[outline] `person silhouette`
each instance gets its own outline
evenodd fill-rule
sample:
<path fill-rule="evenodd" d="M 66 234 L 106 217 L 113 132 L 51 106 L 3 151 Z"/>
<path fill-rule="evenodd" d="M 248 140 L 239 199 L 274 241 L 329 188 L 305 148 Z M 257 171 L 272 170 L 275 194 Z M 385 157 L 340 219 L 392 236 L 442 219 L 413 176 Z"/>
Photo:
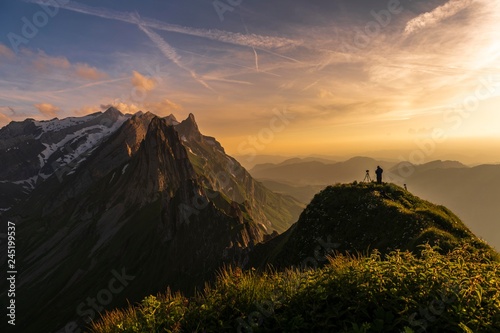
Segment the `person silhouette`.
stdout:
<path fill-rule="evenodd" d="M 382 184 L 382 179 L 383 169 L 379 166 L 377 166 L 377 168 L 375 172 L 376 174 L 377 180 L 377 184 Z"/>

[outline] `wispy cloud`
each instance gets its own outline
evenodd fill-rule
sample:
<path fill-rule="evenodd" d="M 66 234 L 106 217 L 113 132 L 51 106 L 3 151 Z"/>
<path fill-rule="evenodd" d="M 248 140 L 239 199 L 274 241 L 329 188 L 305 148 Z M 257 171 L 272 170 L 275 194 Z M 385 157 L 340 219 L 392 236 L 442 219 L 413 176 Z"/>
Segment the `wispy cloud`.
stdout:
<path fill-rule="evenodd" d="M 140 22 L 142 26 L 155 29 L 178 33 L 205 38 L 217 41 L 236 45 L 270 49 L 291 46 L 296 46 L 302 44 L 300 42 L 285 38 L 252 34 L 247 35 L 215 29 L 204 29 L 188 27 L 165 23 L 157 20 L 146 18 L 142 18 Z M 136 17 L 133 13 L 122 12 L 96 7 L 92 7 L 72 1 L 66 4 L 60 4 L 60 7 L 68 10 L 109 19 L 117 20 L 133 24 L 138 24 Z M 42 0 L 25 0 L 25 2 L 43 4 Z"/>
<path fill-rule="evenodd" d="M 31 62 L 33 68 L 37 71 L 45 74 L 45 73 L 57 71 L 61 71 L 65 73 L 65 75 L 70 75 L 80 79 L 94 81 L 101 80 L 108 77 L 106 73 L 86 63 L 79 63 L 73 64 L 65 56 L 51 56 L 40 50 L 34 52 L 24 47 L 21 52 L 21 57 Z M 0 51 L 1 53 L 1 46 Z"/>
<path fill-rule="evenodd" d="M 32 53 L 32 52 L 25 49 L 24 52 L 25 54 L 33 56 L 33 65 L 36 70 L 44 72 L 53 69 L 69 69 L 71 66 L 71 64 L 67 58 L 62 56 L 56 57 L 50 56 L 46 54 L 42 51 L 40 51 L 36 54 Z"/>
<path fill-rule="evenodd" d="M 5 44 L 0 43 L 0 57 L 4 57 L 8 59 L 12 59 L 15 58 L 15 54 L 14 53 L 11 49 L 4 45 Z"/>
<path fill-rule="evenodd" d="M 208 89 L 213 91 L 213 89 L 200 77 L 198 75 L 195 71 L 185 66 L 181 61 L 181 59 L 174 48 L 169 44 L 160 36 L 154 32 L 143 25 L 139 24 L 138 26 L 151 40 L 160 50 L 163 54 L 180 68 L 188 72 L 194 80 L 195 80 L 199 83 Z"/>
<path fill-rule="evenodd" d="M 101 71 L 96 68 L 84 63 L 77 63 L 74 68 L 76 76 L 87 80 L 100 80 L 104 78 L 107 78 L 108 76 L 107 74 Z"/>
<path fill-rule="evenodd" d="M 121 81 L 125 81 L 130 79 L 131 78 L 127 76 L 127 77 L 118 78 L 114 79 L 104 80 L 88 83 L 81 85 L 69 88 L 56 90 L 52 91 L 42 91 L 42 93 L 61 93 L 75 91 L 79 91 L 86 88 L 90 88 L 95 86 L 104 85 L 109 83 L 113 83 Z"/>
<path fill-rule="evenodd" d="M 438 24 L 442 21 L 455 15 L 464 9 L 470 6 L 475 0 L 451 0 L 443 5 L 438 7 L 432 11 L 424 13 L 418 16 L 411 20 L 406 24 L 405 31 L 405 35 L 410 35 L 424 28 L 433 26 Z"/>

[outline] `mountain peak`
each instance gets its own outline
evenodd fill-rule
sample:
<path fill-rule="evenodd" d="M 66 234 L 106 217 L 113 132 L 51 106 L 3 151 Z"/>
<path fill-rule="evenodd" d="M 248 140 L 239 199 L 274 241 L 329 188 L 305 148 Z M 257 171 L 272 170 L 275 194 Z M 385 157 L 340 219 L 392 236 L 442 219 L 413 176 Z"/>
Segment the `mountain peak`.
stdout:
<path fill-rule="evenodd" d="M 123 113 L 114 107 L 109 107 L 103 114 L 114 118 L 119 118 L 117 117 L 123 116 Z"/>
<path fill-rule="evenodd" d="M 188 117 L 187 117 L 185 121 L 193 126 L 197 129 L 198 129 L 198 126 L 196 122 L 195 117 L 193 113 L 190 113 Z"/>
<path fill-rule="evenodd" d="M 176 127 L 177 132 L 178 131 L 181 136 L 183 140 L 193 140 L 199 142 L 202 138 L 202 136 L 195 119 L 195 117 L 191 112 L 188 117 L 179 124 Z"/>
<path fill-rule="evenodd" d="M 418 247 L 427 243 L 439 246 L 441 252 L 447 252 L 466 242 L 478 249 L 492 251 L 490 247 L 475 236 L 457 216 L 443 206 L 438 206 L 417 197 L 400 187 L 392 184 L 354 183 L 330 186 L 316 195 L 301 215 L 297 223 L 286 232 L 264 245 L 277 249 L 267 263 L 279 266 L 300 264 L 309 256 L 313 256 L 316 246 L 326 244 L 330 247 L 325 252 L 365 253 L 376 249 L 383 254 L 397 250 L 418 252 Z"/>
<path fill-rule="evenodd" d="M 168 125 L 174 126 L 179 124 L 179 123 L 176 118 L 173 114 L 171 114 L 163 118 L 164 119 L 166 120 Z"/>

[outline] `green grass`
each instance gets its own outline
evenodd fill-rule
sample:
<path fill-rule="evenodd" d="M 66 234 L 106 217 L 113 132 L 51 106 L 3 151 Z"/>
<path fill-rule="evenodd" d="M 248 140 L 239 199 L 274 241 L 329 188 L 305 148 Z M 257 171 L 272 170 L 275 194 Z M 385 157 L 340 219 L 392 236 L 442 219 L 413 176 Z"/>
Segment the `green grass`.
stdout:
<path fill-rule="evenodd" d="M 486 243 L 474 235 L 460 219 L 446 208 L 421 199 L 400 187 L 392 184 L 355 183 L 330 186 L 317 194 L 303 212 L 294 228 L 280 235 L 273 241 L 256 246 L 254 266 L 263 268 L 267 264 L 282 268 L 300 264 L 315 256 L 319 245 L 320 252 L 361 253 L 366 254 L 376 249 L 383 255 L 398 250 L 419 253 L 419 246 L 428 243 L 432 246 L 438 246 L 441 253 L 445 254 L 463 243 L 471 244 L 471 249 L 488 252 L 492 259 L 498 258 L 498 254 Z M 324 248 L 323 243 L 336 244 L 333 248 Z"/>
<path fill-rule="evenodd" d="M 329 259 L 329 263 L 321 268 L 305 271 L 291 268 L 280 272 L 269 269 L 264 272 L 253 271 L 243 272 L 237 268 L 227 268 L 221 271 L 216 282 L 194 297 L 188 298 L 168 292 L 164 295 L 149 296 L 138 305 L 108 313 L 98 322 L 94 323 L 91 331 L 101 333 L 130 332 L 409 332 L 452 332 L 500 332 L 500 263 L 490 260 L 484 252 L 471 250 L 469 245 L 463 245 L 444 255 L 429 246 L 420 247 L 418 255 L 408 252 L 392 252 L 383 258 L 376 252 L 367 257 L 338 256 Z"/>

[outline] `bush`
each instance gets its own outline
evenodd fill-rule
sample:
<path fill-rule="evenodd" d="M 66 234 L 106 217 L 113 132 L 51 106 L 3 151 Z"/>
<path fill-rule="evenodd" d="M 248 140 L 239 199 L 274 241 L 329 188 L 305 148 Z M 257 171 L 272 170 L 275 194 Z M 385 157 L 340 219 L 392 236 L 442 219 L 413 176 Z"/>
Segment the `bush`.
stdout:
<path fill-rule="evenodd" d="M 322 268 L 308 271 L 296 270 L 257 272 L 253 270 L 244 272 L 237 268 L 227 268 L 222 270 L 214 286 L 207 286 L 203 292 L 190 299 L 168 292 L 163 296 L 149 296 L 139 305 L 122 311 L 116 310 L 106 314 L 100 322 L 94 323 L 92 330 L 101 333 L 132 332 L 371 332 L 500 332 L 500 264 L 489 260 L 486 254 L 472 250 L 465 245 L 445 255 L 428 246 L 422 247 L 420 255 L 416 256 L 409 252 L 392 252 L 383 259 L 377 251 L 368 257 L 357 257 L 339 256 L 329 259 L 329 264 Z"/>

